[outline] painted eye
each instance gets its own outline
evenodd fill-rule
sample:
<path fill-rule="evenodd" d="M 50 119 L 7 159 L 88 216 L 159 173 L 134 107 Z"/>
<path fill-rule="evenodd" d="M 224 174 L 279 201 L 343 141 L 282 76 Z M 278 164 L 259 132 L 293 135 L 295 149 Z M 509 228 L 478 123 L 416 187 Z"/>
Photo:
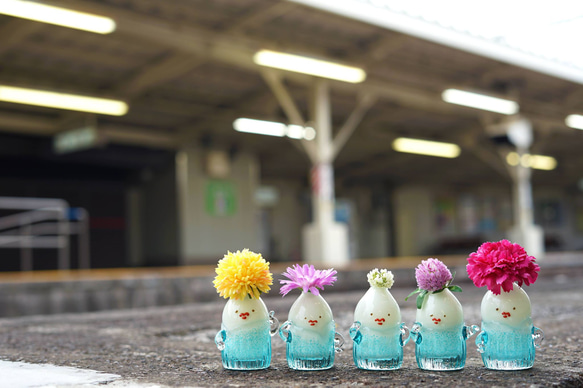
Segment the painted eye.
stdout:
<path fill-rule="evenodd" d="M 306 320 L 307 318 L 308 317 L 303 318 Z"/>
<path fill-rule="evenodd" d="M 496 308 L 496 311 L 499 311 L 499 308 Z"/>
<path fill-rule="evenodd" d="M 235 312 L 237 315 L 238 311 L 238 310 L 236 310 Z"/>
<path fill-rule="evenodd" d="M 369 314 L 372 316 L 373 316 L 373 313 Z"/>
<path fill-rule="evenodd" d="M 323 317 L 319 316 L 320 319 Z"/>
<path fill-rule="evenodd" d="M 254 308 L 253 310 L 252 308 L 252 312 L 255 312 Z"/>
<path fill-rule="evenodd" d="M 513 307 L 513 310 L 516 310 L 516 307 Z"/>
<path fill-rule="evenodd" d="M 444 315 L 444 319 L 446 317 L 445 313 Z"/>
<path fill-rule="evenodd" d="M 433 317 L 435 315 L 431 314 L 430 317 Z"/>
<path fill-rule="evenodd" d="M 390 316 L 391 314 L 390 313 L 386 316 Z"/>

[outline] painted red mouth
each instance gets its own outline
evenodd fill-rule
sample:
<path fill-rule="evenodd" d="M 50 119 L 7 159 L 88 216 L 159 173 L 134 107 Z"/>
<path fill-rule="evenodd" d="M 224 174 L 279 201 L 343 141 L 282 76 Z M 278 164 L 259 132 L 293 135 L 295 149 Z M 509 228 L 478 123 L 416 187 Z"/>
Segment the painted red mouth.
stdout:
<path fill-rule="evenodd" d="M 248 318 L 250 314 L 247 312 L 239 314 L 239 317 L 243 319 L 244 320 Z"/>
<path fill-rule="evenodd" d="M 433 323 L 437 325 L 438 324 L 441 322 L 441 319 L 437 318 L 432 318 L 432 321 L 435 322 Z"/>
<path fill-rule="evenodd" d="M 385 320 L 384 318 L 377 318 L 376 320 L 375 318 L 375 323 L 376 321 L 378 325 L 384 325 L 382 324 L 386 321 Z"/>
<path fill-rule="evenodd" d="M 502 312 L 502 316 L 505 318 L 507 318 L 511 316 L 510 312 Z"/>
<path fill-rule="evenodd" d="M 307 322 L 311 325 L 309 326 L 315 326 L 316 322 L 317 323 L 319 322 L 316 320 L 310 320 Z"/>

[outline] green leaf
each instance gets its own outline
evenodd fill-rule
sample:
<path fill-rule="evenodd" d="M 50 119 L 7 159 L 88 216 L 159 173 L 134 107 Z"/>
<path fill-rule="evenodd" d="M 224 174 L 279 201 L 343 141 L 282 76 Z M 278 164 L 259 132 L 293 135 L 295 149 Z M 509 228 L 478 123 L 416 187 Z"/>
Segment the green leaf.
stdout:
<path fill-rule="evenodd" d="M 421 309 L 423 302 L 425 298 L 428 294 L 428 291 L 426 290 L 421 290 L 419 294 L 416 299 L 417 309 Z"/>
<path fill-rule="evenodd" d="M 435 294 L 445 291 L 443 290 L 446 288 L 442 288 L 442 289 L 435 291 L 432 292 Z"/>
<path fill-rule="evenodd" d="M 407 301 L 409 297 L 410 297 L 417 293 L 421 292 L 421 291 L 419 288 L 417 289 L 408 295 L 405 299 L 405 301 Z"/>
<path fill-rule="evenodd" d="M 449 286 L 448 289 L 453 292 L 462 292 L 462 288 L 458 286 L 454 285 L 455 286 Z"/>

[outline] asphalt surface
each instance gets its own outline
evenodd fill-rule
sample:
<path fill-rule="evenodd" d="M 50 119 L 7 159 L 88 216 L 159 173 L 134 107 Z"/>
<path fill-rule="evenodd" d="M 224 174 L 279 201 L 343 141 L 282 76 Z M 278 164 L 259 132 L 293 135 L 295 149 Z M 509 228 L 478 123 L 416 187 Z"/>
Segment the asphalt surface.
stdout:
<path fill-rule="evenodd" d="M 581 351 L 583 344 L 583 270 L 579 267 L 553 268 L 542 274 L 536 284 L 525 288 L 532 302 L 534 324 L 544 330 L 545 337 L 532 369 L 521 371 L 494 371 L 485 369 L 474 344 L 474 337 L 469 339 L 466 366 L 461 372 L 431 372 L 418 369 L 414 357 L 414 345 L 411 341 L 404 349 L 404 365 L 400 370 L 383 372 L 358 370 L 352 362 L 352 344 L 347 331 L 352 323 L 354 307 L 366 290 L 334 292 L 331 286 L 322 293 L 333 310 L 338 329 L 346 340 L 344 352 L 337 354 L 335 365 L 331 370 L 310 372 L 289 370 L 285 358 L 285 345 L 279 337 L 273 337 L 272 366 L 266 370 L 242 372 L 223 370 L 219 353 L 214 343 L 214 337 L 220 326 L 224 300 L 217 297 L 214 301 L 179 306 L 60 315 L 0 319 L 0 359 L 91 369 L 121 375 L 122 381 L 141 384 L 148 387 L 152 384 L 175 387 L 218 386 L 350 386 L 357 385 L 418 387 L 435 386 L 459 387 L 466 386 L 490 387 L 496 386 L 531 387 L 583 387 L 583 363 Z M 456 295 L 463 305 L 466 324 L 479 324 L 479 306 L 485 291 L 462 279 L 459 283 L 465 291 Z M 415 299 L 405 302 L 404 298 L 412 291 L 411 284 L 400 286 L 398 277 L 391 291 L 400 305 L 404 322 L 410 327 L 415 317 Z M 274 310 L 281 323 L 286 320 L 288 310 L 299 293 L 291 293 L 283 299 L 274 292 L 263 299 L 270 310 Z"/>

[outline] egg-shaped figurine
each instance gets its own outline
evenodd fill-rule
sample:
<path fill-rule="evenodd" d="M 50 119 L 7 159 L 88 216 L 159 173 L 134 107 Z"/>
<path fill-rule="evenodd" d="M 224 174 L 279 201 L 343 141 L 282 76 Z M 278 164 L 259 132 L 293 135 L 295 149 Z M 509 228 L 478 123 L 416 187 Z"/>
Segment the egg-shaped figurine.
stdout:
<path fill-rule="evenodd" d="M 215 342 L 221 353 L 223 367 L 227 369 L 242 370 L 264 369 L 270 366 L 271 359 L 271 336 L 277 332 L 278 322 L 273 312 L 269 313 L 263 301 L 259 296 L 261 292 L 267 292 L 272 281 L 272 276 L 269 270 L 269 265 L 260 255 L 246 250 L 228 253 L 219 263 L 214 284 L 221 296 L 229 298 L 223 310 L 221 329 L 215 337 Z"/>
<path fill-rule="evenodd" d="M 335 324 L 331 308 L 319 292 L 318 288 L 323 289 L 323 285 L 332 285 L 336 279 L 334 270 L 317 270 L 311 265 L 300 266 L 296 264 L 293 268 L 288 268 L 284 275 L 290 280 L 280 280 L 283 285 L 280 291 L 284 296 L 291 290 L 295 288 L 302 288 L 303 292 L 293 304 L 290 309 L 288 319 L 280 328 L 280 336 L 286 343 L 286 357 L 290 368 L 300 370 L 317 370 L 328 369 L 333 366 L 336 352 L 340 351 L 344 341 L 341 335 L 335 331 Z"/>
<path fill-rule="evenodd" d="M 542 330 L 534 326 L 531 317 L 531 303 L 527 293 L 520 287 L 523 283 L 528 285 L 536 281 L 540 269 L 535 262 L 535 258 L 527 255 L 523 248 L 506 240 L 482 244 L 477 252 L 472 253 L 468 259 L 467 271 L 470 277 L 478 287 L 485 285 L 489 288 L 482 300 L 481 307 L 482 324 L 480 333 L 476 339 L 476 344 L 486 368 L 501 370 L 514 370 L 527 369 L 533 366 L 535 358 L 535 349 L 539 347 L 544 337 Z"/>
<path fill-rule="evenodd" d="M 418 367 L 425 370 L 450 371 L 464 368 L 466 359 L 466 340 L 479 330 L 477 326 L 465 326 L 462 306 L 452 292 L 461 291 L 460 287 L 450 285 L 453 276 L 447 267 L 439 260 L 430 258 L 424 261 L 417 267 L 415 272 L 418 288 L 415 292 L 419 292 L 417 299 L 416 321 L 412 328 L 411 333 L 414 339 L 416 348 L 415 353 Z"/>
<path fill-rule="evenodd" d="M 350 329 L 350 335 L 354 342 L 353 347 L 353 361 L 358 368 L 372 370 L 387 370 L 398 369 L 402 366 L 403 356 L 403 348 L 409 340 L 409 330 L 401 320 L 401 314 L 399 306 L 389 290 L 395 280 L 391 271 L 374 269 L 367 275 L 370 287 L 363 297 L 358 301 L 354 314 L 354 322 Z"/>

